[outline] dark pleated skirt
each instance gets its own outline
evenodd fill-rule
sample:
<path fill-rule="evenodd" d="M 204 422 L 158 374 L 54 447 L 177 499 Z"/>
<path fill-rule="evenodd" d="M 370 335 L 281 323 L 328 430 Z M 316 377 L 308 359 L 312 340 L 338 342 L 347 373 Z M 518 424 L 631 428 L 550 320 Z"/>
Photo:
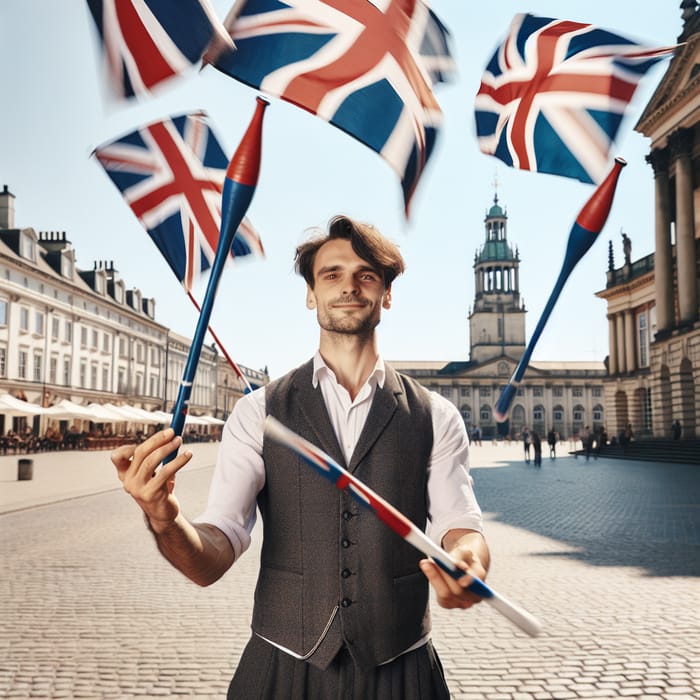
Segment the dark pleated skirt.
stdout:
<path fill-rule="evenodd" d="M 304 661 L 297 660 L 253 634 L 242 655 L 228 692 L 227 700 L 449 700 L 450 694 L 446 684 L 441 663 L 431 643 L 399 657 L 390 663 L 365 671 L 356 668 L 347 650 L 342 650 L 327 669 L 323 671 Z"/>

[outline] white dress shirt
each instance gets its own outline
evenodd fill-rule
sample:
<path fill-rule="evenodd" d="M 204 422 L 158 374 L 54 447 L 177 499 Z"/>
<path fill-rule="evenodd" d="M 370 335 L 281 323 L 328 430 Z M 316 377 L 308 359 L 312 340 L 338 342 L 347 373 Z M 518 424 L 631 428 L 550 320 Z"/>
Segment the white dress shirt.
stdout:
<path fill-rule="evenodd" d="M 262 453 L 265 412 L 265 387 L 246 395 L 237 402 L 223 429 L 223 433 L 206 509 L 194 522 L 212 524 L 221 530 L 231 542 L 237 560 L 250 545 L 252 529 L 256 520 L 256 499 L 266 480 Z M 430 392 L 434 440 L 428 468 L 427 497 L 429 518 L 427 533 L 438 545 L 449 530 L 461 528 L 483 532 L 482 515 L 473 491 L 473 481 L 469 473 L 469 442 L 461 415 L 455 406 L 435 392 Z M 328 413 L 339 443 L 348 462 L 353 452 L 369 412 L 376 387 L 383 387 L 386 369 L 380 356 L 374 369 L 353 401 L 317 351 L 314 359 L 313 386 L 320 386 Z"/>

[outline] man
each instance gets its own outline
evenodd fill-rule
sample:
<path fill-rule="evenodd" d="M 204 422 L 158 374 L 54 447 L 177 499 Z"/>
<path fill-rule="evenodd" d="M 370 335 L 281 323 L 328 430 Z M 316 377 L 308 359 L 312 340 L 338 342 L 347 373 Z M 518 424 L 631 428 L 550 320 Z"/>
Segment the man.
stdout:
<path fill-rule="evenodd" d="M 157 471 L 159 463 L 182 442 L 167 429 L 135 448 L 124 445 L 111 456 L 125 487 L 142 508 L 161 552 L 173 565 L 198 584 L 207 586 L 221 577 L 249 545 L 257 507 L 262 515 L 264 533 L 251 636 L 230 686 L 228 697 L 236 700 L 342 698 L 357 700 L 427 700 L 449 698 L 440 663 L 429 639 L 428 581 L 443 608 L 469 608 L 480 599 L 468 591 L 469 575 L 456 582 L 349 497 L 324 480 L 289 451 L 264 436 L 264 417 L 271 414 L 330 454 L 429 533 L 466 569 L 483 578 L 489 566 L 489 552 L 482 534 L 482 520 L 468 471 L 468 440 L 462 418 L 454 405 L 386 366 L 377 351 L 375 331 L 383 309 L 390 309 L 392 283 L 405 267 L 398 249 L 371 226 L 338 216 L 330 222 L 328 233 L 302 244 L 296 252 L 296 270 L 307 281 L 306 306 L 315 311 L 320 328 L 320 346 L 313 360 L 239 401 L 226 424 L 206 511 L 192 523 L 183 516 L 173 492 L 175 474 L 192 456 L 184 452 Z"/>

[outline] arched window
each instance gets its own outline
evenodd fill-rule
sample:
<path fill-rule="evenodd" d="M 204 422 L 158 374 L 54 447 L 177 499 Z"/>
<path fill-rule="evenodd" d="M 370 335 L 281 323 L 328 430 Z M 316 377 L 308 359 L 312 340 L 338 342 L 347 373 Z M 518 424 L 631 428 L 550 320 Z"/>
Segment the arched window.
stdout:
<path fill-rule="evenodd" d="M 471 425 L 472 413 L 471 408 L 468 404 L 461 405 L 460 411 L 465 425 Z"/>
<path fill-rule="evenodd" d="M 480 407 L 480 420 L 482 424 L 486 424 L 491 422 L 491 407 L 485 404 Z"/>

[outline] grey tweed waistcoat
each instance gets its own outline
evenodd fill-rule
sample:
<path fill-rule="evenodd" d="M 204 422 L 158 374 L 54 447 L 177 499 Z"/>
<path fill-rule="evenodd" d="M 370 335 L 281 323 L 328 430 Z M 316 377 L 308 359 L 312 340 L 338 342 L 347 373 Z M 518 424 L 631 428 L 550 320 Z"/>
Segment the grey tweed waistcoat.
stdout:
<path fill-rule="evenodd" d="M 266 482 L 258 498 L 264 531 L 260 571 L 255 594 L 252 631 L 296 653 L 322 669 L 326 667 L 344 644 L 359 667 L 370 668 L 395 657 L 429 632 L 428 583 L 417 565 L 422 555 L 352 498 L 339 490 L 286 448 L 269 439 L 263 442 Z M 266 411 L 306 439 L 320 447 L 424 530 L 427 518 L 427 469 L 433 441 L 429 394 L 418 383 L 387 366 L 384 388 L 377 387 L 370 412 L 350 462 L 347 466 L 325 408 L 321 390 L 312 386 L 313 362 L 309 362 L 266 387 Z"/>

